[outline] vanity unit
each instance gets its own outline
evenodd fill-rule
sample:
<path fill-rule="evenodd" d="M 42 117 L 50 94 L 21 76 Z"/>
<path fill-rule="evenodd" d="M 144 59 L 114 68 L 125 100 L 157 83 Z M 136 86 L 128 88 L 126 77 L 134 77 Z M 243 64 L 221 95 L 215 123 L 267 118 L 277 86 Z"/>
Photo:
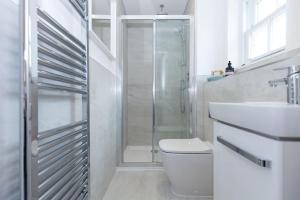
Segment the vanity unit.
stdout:
<path fill-rule="evenodd" d="M 283 103 L 269 102 L 247 102 L 245 103 L 210 103 L 209 107 L 210 111 L 210 117 L 214 119 L 214 200 L 300 200 L 300 175 L 299 171 L 300 167 L 300 106 Z"/>

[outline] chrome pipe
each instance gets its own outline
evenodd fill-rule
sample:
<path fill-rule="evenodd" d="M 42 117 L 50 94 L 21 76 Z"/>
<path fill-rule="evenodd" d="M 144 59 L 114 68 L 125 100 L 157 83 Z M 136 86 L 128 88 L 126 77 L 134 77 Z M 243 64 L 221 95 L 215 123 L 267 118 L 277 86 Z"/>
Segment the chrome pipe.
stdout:
<path fill-rule="evenodd" d="M 76 181 L 76 182 L 68 191 L 61 199 L 71 199 L 71 196 L 76 193 L 77 189 L 81 187 L 82 186 L 86 185 L 88 180 L 88 172 L 85 172 L 81 177 L 80 179 Z M 82 192 L 82 189 L 81 190 Z"/>
<path fill-rule="evenodd" d="M 84 135 L 85 133 L 86 135 L 87 128 L 84 128 L 74 131 L 68 133 L 63 136 L 56 139 L 55 139 L 43 144 L 39 144 L 39 148 L 38 149 L 41 153 L 47 150 L 49 150 L 54 147 L 70 139 L 72 139 L 76 136 L 80 134 Z"/>
<path fill-rule="evenodd" d="M 57 29 L 66 36 L 73 42 L 83 49 L 84 50 L 86 50 L 86 46 L 79 40 L 75 37 L 66 29 L 62 26 L 46 12 L 38 8 L 37 11 L 38 11 L 38 15 L 47 22 Z"/>
<path fill-rule="evenodd" d="M 88 176 L 88 172 L 86 171 L 87 172 L 82 172 L 77 176 L 73 176 L 71 180 L 61 188 L 62 189 L 58 192 L 57 193 L 52 199 L 53 200 L 69 199 L 69 198 L 65 196 L 68 194 L 69 190 L 73 188 L 75 186 L 77 186 L 77 182 L 81 182 L 80 183 L 85 180 Z"/>
<path fill-rule="evenodd" d="M 56 194 L 58 193 L 63 186 L 64 185 L 73 177 L 80 174 L 81 174 L 88 170 L 87 169 L 88 167 L 85 162 L 87 161 L 87 158 L 86 158 L 83 160 L 75 166 L 72 166 L 66 169 L 62 175 L 61 173 L 61 177 L 56 177 L 56 179 L 54 179 L 46 183 L 46 184 L 39 188 L 39 193 L 44 195 L 40 195 L 40 199 L 38 200 L 46 200 L 50 199 Z M 81 165 L 83 166 L 81 167 L 77 167 Z"/>
<path fill-rule="evenodd" d="M 156 161 L 155 160 L 155 145 L 156 127 L 156 46 L 157 32 L 156 28 L 157 22 L 156 20 L 153 20 L 153 49 L 152 54 L 153 58 L 153 68 L 152 87 L 152 162 Z"/>
<path fill-rule="evenodd" d="M 69 155 L 71 156 L 62 161 L 64 162 L 56 163 L 58 164 L 50 166 L 45 170 L 40 172 L 39 175 L 39 182 L 42 183 L 59 172 L 62 169 L 66 166 L 70 164 L 71 165 L 70 163 L 75 163 L 75 160 L 78 160 L 79 158 L 86 157 L 88 153 L 88 151 L 86 150 L 76 155 Z"/>
<path fill-rule="evenodd" d="M 56 156 L 51 158 L 45 159 L 46 161 L 42 163 L 40 163 L 39 168 L 39 172 L 43 171 L 50 166 L 54 164 L 63 160 L 71 155 L 76 154 L 76 152 L 82 151 L 86 151 L 84 150 L 88 149 L 87 143 L 84 143 L 76 147 L 72 147 L 72 148 L 62 152 L 60 155 L 60 153 Z"/>
<path fill-rule="evenodd" d="M 272 87 L 276 87 L 279 85 L 287 85 L 287 103 L 290 104 L 299 105 L 300 103 L 300 65 L 294 65 L 294 66 L 278 68 L 274 69 L 274 71 L 284 70 L 288 70 L 288 72 L 287 77 L 281 79 L 273 80 L 269 81 L 269 85 Z"/>
<path fill-rule="evenodd" d="M 78 53 L 74 53 L 74 51 L 64 47 L 64 46 L 60 44 L 54 40 L 50 38 L 44 34 L 42 33 L 38 33 L 38 37 L 39 43 L 44 43 L 58 51 L 63 54 L 73 59 L 82 64 L 86 65 L 85 57 L 78 55 L 76 54 Z"/>
<path fill-rule="evenodd" d="M 64 63 L 71 67 L 75 68 L 82 71 L 82 72 L 86 72 L 86 69 L 84 64 L 79 64 L 81 63 L 76 62 L 69 58 L 63 55 L 62 54 L 52 50 L 44 46 L 39 45 L 41 46 L 38 47 L 39 57 L 40 59 L 41 57 L 40 53 L 41 54 L 42 54 Z"/>
<path fill-rule="evenodd" d="M 85 19 L 86 15 L 85 9 L 83 5 L 76 0 L 69 0 L 69 1 L 73 6 L 78 13 L 79 13 L 81 17 Z"/>
<path fill-rule="evenodd" d="M 39 185 L 39 193 L 42 194 L 48 193 L 51 188 L 62 187 L 57 183 L 62 181 L 71 175 L 73 176 L 73 174 L 81 170 L 83 165 L 84 166 L 86 167 L 87 158 L 80 158 L 66 165 L 62 168 L 55 174 L 44 181 L 40 184 Z M 57 192 L 57 191 L 58 190 L 54 191 Z"/>
<path fill-rule="evenodd" d="M 45 83 L 38 83 L 38 87 L 39 89 L 50 90 L 55 90 L 69 92 L 74 93 L 85 94 L 83 95 L 87 94 L 87 91 L 82 89 L 72 88 L 73 87 L 62 86 L 53 84 Z"/>
<path fill-rule="evenodd" d="M 41 132 L 38 135 L 38 139 L 42 139 L 53 136 L 59 133 L 70 130 L 77 127 L 87 125 L 87 121 L 85 120 L 77 122 L 76 122 L 66 125 L 49 130 Z"/>
<path fill-rule="evenodd" d="M 84 192 L 84 190 L 86 187 L 88 183 L 88 181 L 84 182 L 81 186 L 80 189 L 75 192 L 71 197 L 70 200 L 77 200 L 80 195 L 83 190 Z"/>
<path fill-rule="evenodd" d="M 59 41 L 69 48 L 75 51 L 82 56 L 86 57 L 86 51 L 82 49 L 69 40 L 67 37 L 59 33 L 55 30 L 53 29 L 44 22 L 43 21 L 39 19 L 38 21 L 38 25 L 39 31 L 43 31 L 49 35 L 54 39 L 58 40 Z"/>
<path fill-rule="evenodd" d="M 65 83 L 72 84 L 79 86 L 84 86 L 88 85 L 86 83 L 73 78 L 71 78 L 60 75 L 46 71 L 42 70 L 39 70 L 38 75 L 39 77 L 39 82 L 42 82 L 42 80 L 40 80 L 40 78 L 47 79 L 47 80 L 51 80 Z"/>
<path fill-rule="evenodd" d="M 87 136 L 84 136 L 82 137 L 72 141 L 70 141 L 63 146 L 57 148 L 50 151 L 44 152 L 39 154 L 39 157 L 38 162 L 42 164 L 42 163 L 46 162 L 48 158 L 54 158 L 59 155 L 63 152 L 69 150 L 69 149 L 77 146 L 78 145 L 82 145 L 87 143 Z"/>
<path fill-rule="evenodd" d="M 73 76 L 80 78 L 84 80 L 86 80 L 87 79 L 85 74 L 80 72 L 78 72 L 62 65 L 57 63 L 53 61 L 42 59 L 39 58 L 38 61 L 39 66 L 41 66 L 54 70 L 67 74 Z"/>

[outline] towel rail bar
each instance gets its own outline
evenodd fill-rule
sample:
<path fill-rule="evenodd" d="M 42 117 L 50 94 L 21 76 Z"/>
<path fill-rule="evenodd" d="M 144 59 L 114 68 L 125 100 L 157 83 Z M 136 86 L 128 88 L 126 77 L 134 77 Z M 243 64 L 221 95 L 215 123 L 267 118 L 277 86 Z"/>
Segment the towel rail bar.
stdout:
<path fill-rule="evenodd" d="M 86 172 L 80 172 L 78 176 L 73 176 L 69 182 L 62 187 L 60 191 L 56 193 L 54 197 L 51 199 L 53 200 L 70 199 L 65 197 L 68 192 L 70 189 L 71 188 L 75 185 L 75 187 L 77 182 L 83 183 L 82 182 L 82 180 L 86 179 L 88 175 L 88 173 Z"/>
<path fill-rule="evenodd" d="M 73 148 L 67 150 L 63 152 L 57 156 L 50 159 L 45 162 L 40 164 L 39 168 L 39 172 L 40 172 L 53 165 L 54 164 L 62 161 L 67 157 L 71 155 L 76 154 L 76 152 L 83 151 L 87 149 L 88 149 L 87 143 L 83 143 L 83 144 L 77 146 Z"/>
<path fill-rule="evenodd" d="M 42 195 L 40 195 L 40 200 L 46 200 L 50 199 L 58 192 L 59 192 L 63 185 L 67 182 L 73 177 L 77 175 L 79 175 L 83 173 L 87 170 L 88 167 L 85 162 L 85 165 L 82 167 L 76 167 L 70 168 L 68 169 L 72 169 L 65 174 L 64 174 L 63 178 L 49 182 L 47 186 L 46 184 L 47 187 L 40 189 L 40 194 L 44 194 Z M 84 165 L 84 162 L 80 163 L 79 162 L 78 166 L 82 164 L 83 163 Z M 83 159 L 85 160 L 81 160 L 86 162 L 87 159 Z"/>
<path fill-rule="evenodd" d="M 82 72 L 86 72 L 86 67 L 85 69 L 84 64 L 81 64 L 72 60 L 72 59 L 67 57 L 56 51 L 54 51 L 44 46 L 39 46 L 38 49 L 39 54 L 43 54 L 54 59 L 64 63 L 64 64 L 68 64 L 67 65 L 82 71 Z M 41 55 L 39 55 L 39 58 L 41 58 Z"/>
<path fill-rule="evenodd" d="M 87 94 L 87 91 L 82 89 L 80 89 L 64 86 L 58 85 L 47 83 L 38 83 L 38 85 L 39 89 L 50 90 L 56 90 L 68 92 L 75 93 L 83 94 Z"/>
<path fill-rule="evenodd" d="M 68 140 L 74 139 L 72 138 L 81 134 L 81 135 L 85 135 L 87 130 L 87 128 L 81 128 L 81 129 L 74 131 L 68 133 L 61 137 L 59 137 L 56 139 L 50 141 L 46 143 L 39 146 L 39 150 L 41 153 L 47 150 L 49 150 L 54 147 L 55 147 L 60 144 Z"/>
<path fill-rule="evenodd" d="M 48 45 L 56 50 L 57 50 L 61 53 L 68 56 L 69 57 L 76 60 L 76 61 L 81 63 L 85 65 L 86 63 L 85 57 L 78 55 L 74 51 L 67 48 L 60 44 L 54 40 L 50 38 L 44 34 L 39 32 L 38 37 L 40 43 L 42 42 Z"/>
<path fill-rule="evenodd" d="M 80 188 L 80 190 L 78 190 L 71 196 L 70 200 L 77 200 L 77 199 L 81 193 L 81 191 L 84 191 L 85 189 L 85 185 L 87 184 L 82 184 Z"/>
<path fill-rule="evenodd" d="M 64 132 L 65 131 L 70 130 L 79 126 L 82 126 L 87 125 L 87 120 L 83 120 L 83 121 L 74 122 L 70 124 L 58 127 L 50 130 L 44 131 L 39 133 L 39 139 L 44 139 L 44 138 L 52 136 L 58 133 Z"/>
<path fill-rule="evenodd" d="M 66 29 L 61 25 L 47 13 L 43 11 L 40 9 L 38 9 L 38 14 L 39 16 L 50 24 L 58 30 L 65 35 L 72 41 L 84 50 L 86 50 L 86 46 L 79 40 L 75 37 Z"/>
<path fill-rule="evenodd" d="M 85 19 L 86 15 L 86 10 L 85 5 L 81 5 L 83 4 L 77 0 L 69 0 L 69 1 L 80 15 L 81 15 L 81 17 Z"/>
<path fill-rule="evenodd" d="M 67 67 L 57 63 L 56 62 L 44 59 L 38 59 L 38 64 L 47 68 L 61 72 L 66 74 L 80 78 L 83 80 L 86 80 L 86 77 L 84 73 L 78 72 Z"/>
<path fill-rule="evenodd" d="M 75 51 L 79 54 L 83 56 L 85 56 L 86 53 L 85 50 L 84 50 L 73 43 L 72 41 L 62 34 L 61 34 L 49 26 L 44 22 L 41 20 L 39 20 L 38 23 L 38 28 L 43 31 L 50 35 L 52 37 L 59 41 L 65 45 L 69 48 Z"/>
<path fill-rule="evenodd" d="M 82 185 L 87 185 L 88 180 L 87 179 L 88 174 L 86 171 L 85 175 L 84 173 L 81 178 L 77 181 L 76 182 L 69 190 L 61 199 L 71 199 L 72 194 L 76 193 L 76 189 L 80 187 Z"/>
<path fill-rule="evenodd" d="M 41 183 L 42 183 L 48 179 L 53 176 L 60 176 L 59 172 L 60 173 L 62 173 L 61 170 L 62 169 L 66 167 L 66 166 L 70 166 L 78 162 L 75 162 L 81 159 L 86 157 L 88 153 L 86 149 L 85 151 L 79 153 L 79 154 L 71 156 L 66 159 L 62 162 L 50 167 L 43 171 L 39 173 L 40 178 L 39 181 Z"/>
<path fill-rule="evenodd" d="M 86 86 L 88 85 L 84 82 L 77 80 L 73 78 L 66 77 L 61 75 L 55 74 L 47 71 L 41 70 L 40 69 L 38 74 L 40 79 L 41 78 L 42 78 L 55 81 L 71 84 L 82 86 Z"/>
<path fill-rule="evenodd" d="M 40 153 L 39 158 L 39 163 L 42 163 L 46 161 L 48 157 L 54 157 L 58 155 L 56 154 L 61 154 L 62 152 L 67 150 L 74 146 L 79 145 L 85 144 L 87 141 L 87 136 L 84 136 L 75 140 L 71 141 L 63 146 L 55 149 L 51 149 L 51 151 L 43 152 L 45 153 Z"/>
<path fill-rule="evenodd" d="M 87 160 L 89 159 L 85 158 L 80 158 L 68 164 L 58 171 L 58 173 L 57 173 L 46 180 L 40 184 L 39 185 L 39 190 L 40 194 L 44 194 L 52 188 L 59 188 L 62 186 L 59 186 L 58 182 L 64 181 L 64 179 L 68 179 L 65 177 L 73 176 L 74 172 L 75 172 L 85 167 Z M 84 167 L 82 167 L 83 165 Z"/>

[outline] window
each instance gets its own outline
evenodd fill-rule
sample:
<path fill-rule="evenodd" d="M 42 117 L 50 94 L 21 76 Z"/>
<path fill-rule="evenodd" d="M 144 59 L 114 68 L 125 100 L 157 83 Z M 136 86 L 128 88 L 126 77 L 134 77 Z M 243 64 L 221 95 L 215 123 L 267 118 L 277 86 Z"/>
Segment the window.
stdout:
<path fill-rule="evenodd" d="M 286 42 L 286 0 L 244 0 L 243 10 L 244 10 L 243 28 L 244 48 L 244 57 L 245 63 L 248 63 L 249 61 L 258 59 L 277 52 L 284 49 Z"/>

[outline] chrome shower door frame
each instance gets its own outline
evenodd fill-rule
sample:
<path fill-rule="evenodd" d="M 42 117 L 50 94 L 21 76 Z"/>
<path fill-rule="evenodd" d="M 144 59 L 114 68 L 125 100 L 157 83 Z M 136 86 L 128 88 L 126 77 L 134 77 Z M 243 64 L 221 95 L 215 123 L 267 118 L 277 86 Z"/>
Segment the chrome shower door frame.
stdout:
<path fill-rule="evenodd" d="M 118 155 L 118 162 L 119 166 L 140 166 L 142 167 L 161 166 L 161 163 L 155 162 L 155 142 L 156 120 L 155 112 L 156 100 L 155 88 L 156 74 L 155 68 L 157 63 L 155 62 L 156 56 L 155 48 L 156 44 L 156 24 L 158 20 L 189 20 L 189 28 L 190 26 L 189 35 L 190 36 L 189 43 L 189 49 L 190 53 L 189 58 L 189 88 L 188 92 L 189 96 L 189 125 L 190 129 L 188 133 L 190 137 L 196 137 L 196 125 L 197 89 L 196 68 L 194 58 L 195 53 L 194 50 L 194 20 L 192 16 L 186 15 L 124 15 L 120 17 L 122 27 L 121 30 L 121 35 L 122 40 L 120 48 L 121 48 L 121 60 L 119 66 L 120 67 L 119 74 L 122 80 L 121 87 L 122 107 L 121 111 L 122 121 L 121 135 L 118 141 L 122 144 L 118 144 L 118 147 L 122 149 L 118 151 L 121 155 Z M 124 123 L 126 123 L 126 113 L 124 113 L 124 99 L 125 97 L 124 90 L 126 86 L 124 83 L 124 49 L 123 45 L 124 33 L 124 20 L 152 20 L 153 24 L 153 63 L 153 67 L 152 106 L 152 162 L 146 163 L 141 162 L 129 163 L 124 162 L 124 143 L 123 145 L 124 137 Z"/>
<path fill-rule="evenodd" d="M 193 17 L 187 15 L 179 16 L 173 16 L 175 17 L 164 15 L 157 15 L 153 20 L 153 92 L 152 90 L 153 96 L 153 112 L 152 143 L 152 163 L 155 163 L 155 153 L 158 153 L 155 151 L 156 127 L 157 122 L 156 115 L 156 104 L 157 106 L 156 99 L 156 61 L 157 27 L 157 22 L 165 20 L 189 20 L 189 63 L 189 76 L 188 103 L 189 107 L 186 109 L 189 113 L 188 118 L 188 125 L 187 138 L 194 137 L 196 136 L 196 109 L 195 111 L 196 105 L 197 86 L 196 75 L 196 67 L 194 64 L 194 34 Z"/>

